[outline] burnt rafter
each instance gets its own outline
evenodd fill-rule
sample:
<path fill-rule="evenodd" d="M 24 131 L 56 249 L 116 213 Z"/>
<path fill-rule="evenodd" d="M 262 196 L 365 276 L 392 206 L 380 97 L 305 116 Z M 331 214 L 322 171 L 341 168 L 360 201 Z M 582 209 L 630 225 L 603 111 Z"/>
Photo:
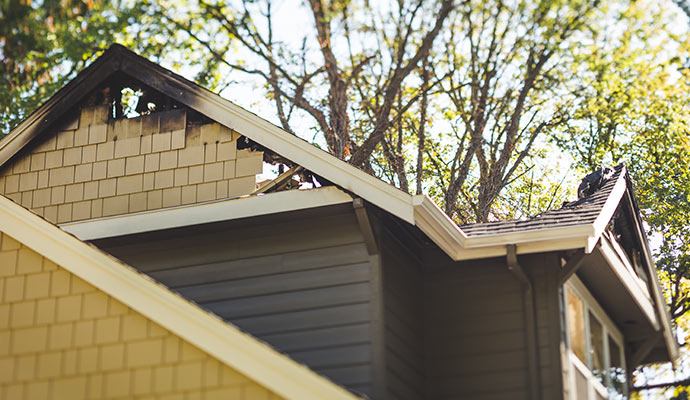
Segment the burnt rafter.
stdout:
<path fill-rule="evenodd" d="M 289 170 L 294 170 L 295 174 L 290 176 L 296 176 L 300 179 L 297 183 L 310 183 L 316 187 L 329 186 L 333 186 L 334 183 L 302 167 L 290 160 L 250 139 L 245 136 L 241 136 L 237 141 L 237 150 L 248 149 L 263 152 L 263 161 L 269 164 L 278 166 L 279 172 L 281 176 Z"/>

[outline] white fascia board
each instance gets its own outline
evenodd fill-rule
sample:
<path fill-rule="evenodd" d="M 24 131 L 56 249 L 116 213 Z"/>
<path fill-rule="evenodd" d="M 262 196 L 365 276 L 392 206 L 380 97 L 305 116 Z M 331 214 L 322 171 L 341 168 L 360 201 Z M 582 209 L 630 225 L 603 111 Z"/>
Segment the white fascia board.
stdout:
<path fill-rule="evenodd" d="M 354 399 L 358 397 L 240 330 L 131 268 L 124 263 L 67 233 L 5 197 L 0 195 L 0 231 L 6 234 L 161 326 L 225 364 L 284 398 L 291 399 Z"/>
<path fill-rule="evenodd" d="M 333 186 L 314 189 L 294 190 L 182 206 L 75 222 L 59 225 L 61 229 L 74 235 L 82 240 L 90 240 L 202 224 L 299 210 L 346 203 L 353 200 L 350 195 Z"/>
<path fill-rule="evenodd" d="M 517 243 L 516 250 L 516 254 L 530 254 L 557 251 L 580 249 L 585 247 L 586 239 L 579 237 L 555 240 L 546 240 Z M 507 253 L 506 245 L 511 244 L 516 244 L 511 242 L 506 242 L 492 246 L 462 249 L 455 254 L 452 258 L 456 261 L 495 257 L 504 257 Z"/>
<path fill-rule="evenodd" d="M 426 195 L 417 195 L 412 197 L 412 208 L 414 212 L 414 224 L 423 232 L 428 235 L 430 239 L 452 258 L 456 260 L 455 255 L 460 249 L 462 249 L 467 238 L 466 234 Z"/>
<path fill-rule="evenodd" d="M 652 298 L 648 287 L 646 282 L 641 278 L 637 274 L 634 267 L 631 264 L 627 255 L 625 251 L 617 241 L 612 236 L 614 235 L 606 235 L 608 240 L 607 241 L 612 248 L 614 249 L 620 260 L 626 268 L 626 269 L 632 277 L 634 282 L 645 292 L 650 301 Z"/>
<path fill-rule="evenodd" d="M 548 228 L 522 232 L 484 235 L 469 238 L 427 195 L 417 195 L 412 197 L 412 202 L 414 210 L 415 224 L 421 230 L 436 244 L 455 261 L 502 256 L 506 255 L 506 245 L 517 244 L 517 254 L 525 254 L 541 252 L 586 248 L 588 243 L 595 231 L 591 224 L 586 224 L 555 228 Z"/>
<path fill-rule="evenodd" d="M 547 241 L 566 241 L 576 239 L 588 239 L 594 232 L 592 225 L 587 224 L 562 227 L 538 229 L 518 232 L 484 235 L 470 237 L 466 240 L 465 247 L 469 249 L 493 246 L 499 244 L 503 245 L 510 244 L 517 244 Z"/>
<path fill-rule="evenodd" d="M 626 177 L 627 172 L 623 166 L 623 169 L 620 173 L 617 181 L 602 208 L 599 215 L 593 224 L 594 232 L 589 241 L 588 245 L 587 252 L 591 252 L 596 245 L 599 239 L 603 233 L 618 207 L 622 198 L 626 191 L 627 186 Z"/>
<path fill-rule="evenodd" d="M 621 259 L 607 237 L 601 237 L 599 248 L 602 254 L 613 271 L 631 296 L 638 307 L 643 313 L 656 331 L 660 330 L 660 327 L 649 292 L 641 287 L 635 279 L 636 278 Z"/>

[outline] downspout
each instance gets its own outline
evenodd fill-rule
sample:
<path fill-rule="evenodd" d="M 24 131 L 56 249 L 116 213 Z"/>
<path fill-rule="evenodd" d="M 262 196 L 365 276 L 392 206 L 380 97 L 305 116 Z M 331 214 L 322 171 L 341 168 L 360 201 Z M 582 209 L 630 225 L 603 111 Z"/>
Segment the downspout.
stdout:
<path fill-rule="evenodd" d="M 528 369 L 530 398 L 537 400 L 541 399 L 541 389 L 539 369 L 539 353 L 536 320 L 535 303 L 535 295 L 532 283 L 517 260 L 516 249 L 516 245 L 512 244 L 506 246 L 507 268 L 520 282 L 523 288 L 523 303 L 524 315 L 526 354 Z"/>

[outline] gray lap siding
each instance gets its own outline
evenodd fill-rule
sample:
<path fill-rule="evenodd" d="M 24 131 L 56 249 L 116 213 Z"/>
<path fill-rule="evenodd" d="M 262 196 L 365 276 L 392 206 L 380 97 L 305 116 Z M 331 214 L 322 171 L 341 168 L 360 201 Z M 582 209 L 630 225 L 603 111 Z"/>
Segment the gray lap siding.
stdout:
<path fill-rule="evenodd" d="M 312 213 L 276 218 L 263 218 L 148 234 L 99 241 L 95 244 L 203 307 L 338 383 L 354 391 L 372 394 L 372 367 L 371 276 L 376 260 L 368 254 L 353 213 L 347 208 L 339 208 L 336 213 L 322 215 Z"/>

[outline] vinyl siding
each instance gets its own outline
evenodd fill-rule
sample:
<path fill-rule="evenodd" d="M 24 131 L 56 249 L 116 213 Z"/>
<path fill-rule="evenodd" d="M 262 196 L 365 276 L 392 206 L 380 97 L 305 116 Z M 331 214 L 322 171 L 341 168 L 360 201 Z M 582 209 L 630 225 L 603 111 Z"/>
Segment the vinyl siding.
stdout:
<path fill-rule="evenodd" d="M 370 395 L 372 388 L 372 373 L 371 274 L 378 257 L 368 255 L 351 206 L 330 207 L 328 212 L 299 212 L 209 225 L 100 241 L 95 244 L 195 302 L 336 382 L 354 391 Z"/>
<path fill-rule="evenodd" d="M 419 399 L 424 397 L 424 372 L 423 339 L 424 330 L 422 314 L 422 271 L 418 260 L 419 252 L 412 243 L 405 243 L 386 227 L 381 230 L 381 254 L 383 267 L 384 307 L 384 331 L 386 380 L 386 391 L 388 399 Z"/>
<path fill-rule="evenodd" d="M 478 260 L 467 262 L 452 262 L 441 257 L 426 261 L 431 267 L 425 272 L 424 281 L 425 368 L 427 373 L 426 398 L 433 399 L 469 398 L 476 399 L 530 399 L 522 288 L 519 282 L 508 270 L 503 259 Z M 557 267 L 556 258 L 545 255 L 519 257 L 519 262 L 531 277 L 537 294 L 536 304 L 539 351 L 540 390 L 542 399 L 558 398 L 560 384 L 552 381 L 559 378 L 560 365 L 554 362 L 559 343 L 554 343 L 554 329 L 558 330 L 558 325 L 552 325 L 554 311 L 557 319 L 557 298 L 549 288 L 552 276 L 544 272 Z"/>

